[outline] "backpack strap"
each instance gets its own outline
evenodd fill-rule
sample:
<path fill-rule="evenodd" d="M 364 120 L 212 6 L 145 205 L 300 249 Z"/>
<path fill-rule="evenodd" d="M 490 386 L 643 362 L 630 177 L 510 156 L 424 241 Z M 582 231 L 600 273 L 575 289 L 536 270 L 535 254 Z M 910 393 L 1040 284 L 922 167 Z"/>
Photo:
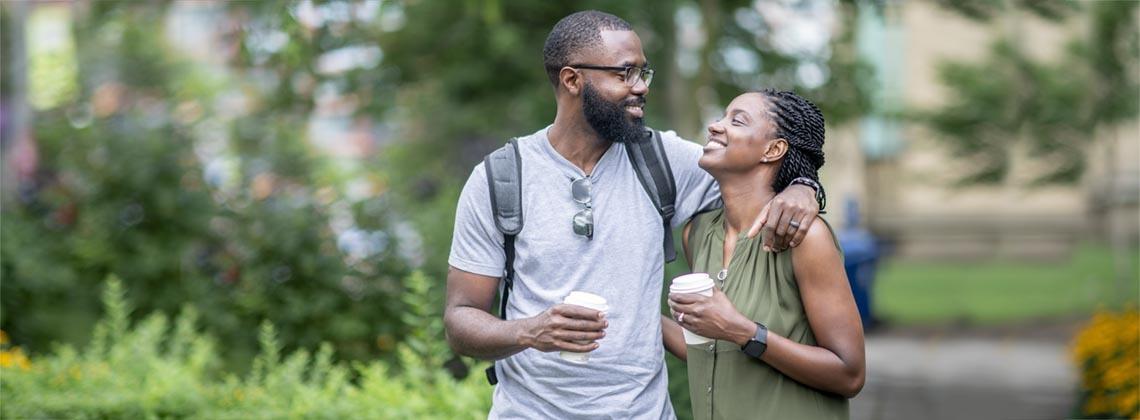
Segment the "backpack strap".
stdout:
<path fill-rule="evenodd" d="M 516 139 L 511 139 L 508 143 L 485 157 L 484 166 L 488 182 L 491 203 L 496 227 L 504 236 L 503 246 L 506 259 L 501 285 L 499 304 L 499 319 L 506 320 L 507 299 L 512 288 L 515 275 L 514 270 L 515 249 L 514 245 L 517 234 L 521 231 L 524 223 L 522 210 L 521 177 L 521 169 L 522 163 Z M 498 381 L 494 363 L 486 369 L 487 381 L 492 385 L 496 385 Z"/>
<path fill-rule="evenodd" d="M 676 259 L 676 254 L 671 223 L 675 213 L 676 184 L 664 148 L 660 133 L 656 130 L 648 130 L 651 134 L 639 141 L 626 144 L 626 151 L 641 184 L 661 216 L 663 225 L 663 246 L 665 262 L 670 262 Z"/>
<path fill-rule="evenodd" d="M 517 235 L 521 230 L 523 223 L 521 196 L 521 156 L 519 152 L 516 139 L 511 139 L 508 143 L 485 157 L 484 164 L 496 226 L 500 232 L 506 235 Z"/>

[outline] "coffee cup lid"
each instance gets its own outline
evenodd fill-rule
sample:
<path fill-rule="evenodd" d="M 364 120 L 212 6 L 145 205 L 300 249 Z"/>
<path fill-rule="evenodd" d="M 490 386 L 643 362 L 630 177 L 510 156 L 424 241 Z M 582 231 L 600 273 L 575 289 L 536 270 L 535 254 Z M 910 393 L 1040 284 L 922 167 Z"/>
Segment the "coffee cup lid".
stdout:
<path fill-rule="evenodd" d="M 694 273 L 680 276 L 674 279 L 670 286 L 670 291 L 674 293 L 688 293 L 704 291 L 713 287 L 713 279 L 706 273 Z"/>
<path fill-rule="evenodd" d="M 564 303 L 577 305 L 601 311 L 605 311 L 608 307 L 606 300 L 601 296 L 586 292 L 578 291 L 573 291 L 564 299 Z"/>

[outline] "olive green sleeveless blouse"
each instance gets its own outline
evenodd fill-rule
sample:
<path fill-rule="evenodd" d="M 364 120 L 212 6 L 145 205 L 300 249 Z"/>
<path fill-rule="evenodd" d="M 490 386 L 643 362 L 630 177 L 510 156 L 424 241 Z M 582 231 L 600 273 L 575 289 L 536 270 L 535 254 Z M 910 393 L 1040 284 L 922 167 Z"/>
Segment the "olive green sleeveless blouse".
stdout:
<path fill-rule="evenodd" d="M 848 399 L 802 385 L 761 361 L 745 355 L 734 342 L 716 340 L 712 343 L 687 346 L 688 379 L 695 419 L 847 419 L 849 415 Z M 763 251 L 760 237 L 749 239 L 742 234 L 738 239 L 724 281 L 715 281 L 738 311 L 753 321 L 762 323 L 772 332 L 802 344 L 817 345 L 805 313 L 792 266 L 792 250 L 775 253 Z M 723 268 L 723 248 L 726 232 L 723 208 L 696 216 L 690 231 L 689 242 L 693 260 L 693 272 L 708 272 L 715 280 Z"/>

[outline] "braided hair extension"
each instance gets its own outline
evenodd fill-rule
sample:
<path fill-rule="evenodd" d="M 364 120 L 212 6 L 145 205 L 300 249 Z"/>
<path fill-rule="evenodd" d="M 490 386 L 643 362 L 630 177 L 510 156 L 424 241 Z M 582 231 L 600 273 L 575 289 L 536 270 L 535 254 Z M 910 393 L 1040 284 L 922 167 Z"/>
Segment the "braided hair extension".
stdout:
<path fill-rule="evenodd" d="M 767 111 L 776 124 L 776 137 L 785 139 L 790 146 L 785 156 L 773 185 L 775 191 L 780 192 L 787 188 L 792 180 L 799 177 L 807 177 L 819 183 L 818 170 L 824 163 L 824 154 L 822 149 L 825 135 L 824 120 L 822 113 L 816 105 L 792 92 L 766 89 L 757 92 L 768 100 L 769 104 Z"/>

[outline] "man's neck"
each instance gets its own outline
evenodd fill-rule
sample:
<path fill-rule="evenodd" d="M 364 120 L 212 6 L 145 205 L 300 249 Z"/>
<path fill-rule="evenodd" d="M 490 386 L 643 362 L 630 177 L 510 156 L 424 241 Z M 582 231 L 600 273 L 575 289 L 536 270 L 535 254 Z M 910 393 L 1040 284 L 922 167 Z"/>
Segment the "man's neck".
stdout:
<path fill-rule="evenodd" d="M 548 141 L 557 152 L 588 175 L 592 172 L 599 160 L 610 147 L 613 142 L 601 138 L 584 119 L 570 119 L 559 115 L 547 133 Z"/>
<path fill-rule="evenodd" d="M 748 173 L 717 174 L 713 176 L 719 184 L 724 206 L 725 218 L 730 236 L 725 238 L 735 238 L 736 234 L 747 231 L 759 216 L 764 206 L 776 195 L 771 185 L 775 174 L 774 169 L 759 168 Z"/>

